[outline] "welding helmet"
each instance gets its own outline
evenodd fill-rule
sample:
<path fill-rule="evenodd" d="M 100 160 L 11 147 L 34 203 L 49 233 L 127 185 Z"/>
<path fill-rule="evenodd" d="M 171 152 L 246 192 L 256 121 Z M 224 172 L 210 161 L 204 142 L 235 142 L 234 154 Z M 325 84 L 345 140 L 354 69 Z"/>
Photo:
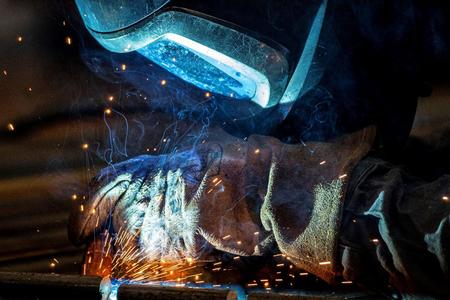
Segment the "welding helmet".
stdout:
<path fill-rule="evenodd" d="M 294 103 L 300 99 L 321 78 L 314 62 L 326 12 L 327 0 L 298 1 L 218 0 L 212 1 L 190 0 L 75 0 L 80 14 L 90 34 L 107 50 L 118 53 L 127 53 L 135 51 L 185 81 L 222 99 L 227 104 L 229 117 L 237 122 L 253 119 L 253 129 L 270 119 L 272 123 L 279 123 L 285 118 Z"/>

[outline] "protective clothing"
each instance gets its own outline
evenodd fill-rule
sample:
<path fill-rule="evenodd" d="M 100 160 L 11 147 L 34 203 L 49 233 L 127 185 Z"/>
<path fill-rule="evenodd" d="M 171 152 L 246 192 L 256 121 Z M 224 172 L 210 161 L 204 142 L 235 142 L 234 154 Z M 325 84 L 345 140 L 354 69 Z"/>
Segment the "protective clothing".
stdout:
<path fill-rule="evenodd" d="M 445 195 L 450 195 L 450 175 L 444 175 L 428 181 L 411 175 L 403 168 L 376 158 L 366 158 L 359 163 L 353 173 L 353 178 L 349 186 L 344 212 L 339 245 L 343 277 L 371 288 L 383 290 L 389 284 L 404 294 L 413 293 L 417 295 L 432 295 L 443 299 L 450 295 L 450 204 Z"/>

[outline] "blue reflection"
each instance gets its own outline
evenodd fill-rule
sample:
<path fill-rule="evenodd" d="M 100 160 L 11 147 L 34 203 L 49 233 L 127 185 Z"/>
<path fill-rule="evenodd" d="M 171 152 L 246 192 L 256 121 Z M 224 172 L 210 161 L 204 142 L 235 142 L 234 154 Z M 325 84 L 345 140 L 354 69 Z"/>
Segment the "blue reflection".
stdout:
<path fill-rule="evenodd" d="M 270 96 L 270 85 L 268 80 L 264 75 L 250 67 L 238 61 L 212 49 L 188 39 L 178 35 L 169 33 L 160 38 L 154 42 L 138 50 L 139 53 L 175 75 L 199 88 L 207 91 L 241 100 L 250 100 L 257 103 L 261 106 L 265 106 Z"/>
<path fill-rule="evenodd" d="M 111 32 L 120 30 L 137 23 L 141 20 L 155 12 L 169 2 L 169 0 L 135 0 L 131 1 L 125 0 L 75 0 L 76 4 L 79 10 L 80 14 L 88 28 L 97 32 Z"/>

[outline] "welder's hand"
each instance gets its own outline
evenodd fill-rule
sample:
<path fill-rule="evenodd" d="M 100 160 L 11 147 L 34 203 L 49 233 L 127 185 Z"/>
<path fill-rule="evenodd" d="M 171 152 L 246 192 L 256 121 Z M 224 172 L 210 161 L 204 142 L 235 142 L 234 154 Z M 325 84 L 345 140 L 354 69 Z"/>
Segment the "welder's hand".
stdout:
<path fill-rule="evenodd" d="M 92 197 L 83 204 L 83 211 L 78 209 L 71 217 L 70 234 L 73 241 L 79 244 L 88 240 L 96 230 L 106 227 L 111 220 L 110 232 L 126 232 L 134 236 L 133 241 L 149 259 L 177 259 L 181 257 L 205 257 L 212 248 L 239 255 L 258 255 L 269 242 L 270 237 L 263 227 L 260 220 L 260 212 L 266 190 L 270 163 L 270 148 L 257 148 L 258 142 L 250 143 L 224 134 L 217 137 L 220 141 L 210 141 L 195 149 L 170 155 L 150 156 L 146 154 L 104 169 L 96 179 Z"/>

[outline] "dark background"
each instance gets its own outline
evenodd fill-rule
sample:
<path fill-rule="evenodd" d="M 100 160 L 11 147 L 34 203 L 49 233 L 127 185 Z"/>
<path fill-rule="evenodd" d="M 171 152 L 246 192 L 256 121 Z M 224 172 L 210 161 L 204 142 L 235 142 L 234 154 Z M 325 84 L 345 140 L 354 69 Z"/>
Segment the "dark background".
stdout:
<path fill-rule="evenodd" d="M 178 137 L 192 131 L 176 123 L 180 116 L 161 114 L 150 104 L 154 99 L 169 102 L 176 98 L 184 96 L 183 84 L 150 63 L 144 67 L 150 68 L 148 84 L 155 87 L 146 96 L 134 88 L 125 84 L 121 78 L 121 64 L 127 62 L 127 73 L 133 74 L 133 64 L 139 63 L 134 56 L 122 60 L 101 49 L 81 26 L 72 1 L 0 1 L 0 231 L 0 270 L 76 273 L 80 272 L 83 250 L 72 246 L 67 237 L 67 220 L 72 207 L 78 207 L 77 201 L 87 194 L 88 183 L 101 167 L 144 153 L 156 154 L 167 151 L 176 146 Z M 163 87 L 159 82 L 163 79 L 167 80 L 167 85 Z M 104 114 L 106 109 L 112 109 L 112 115 Z M 67 37 L 71 38 L 71 44 L 67 44 Z M 8 127 L 10 123 L 14 125 L 14 130 Z M 88 149 L 83 149 L 83 144 L 88 144 Z"/>
<path fill-rule="evenodd" d="M 151 101 L 171 101 L 176 98 L 189 98 L 202 97 L 202 93 L 189 88 L 157 67 L 150 65 L 149 85 L 155 86 L 150 94 L 144 94 L 123 82 L 120 76 L 121 57 L 107 53 L 100 49 L 80 25 L 74 6 L 70 1 L 0 1 L 0 262 L 0 270 L 75 273 L 80 271 L 83 249 L 75 249 L 67 239 L 66 227 L 70 209 L 78 202 L 71 198 L 87 196 L 86 189 L 91 178 L 100 167 L 143 153 L 158 153 L 176 145 L 176 136 L 181 137 L 190 130 L 178 126 L 174 120 L 180 116 L 156 114 Z M 407 164 L 414 173 L 432 177 L 448 169 L 450 129 L 450 83 L 431 82 L 433 97 L 420 100 L 410 140 L 400 163 Z M 113 110 L 111 117 L 104 114 L 106 107 Z M 168 80 L 168 85 L 163 87 L 159 84 L 162 79 Z M 127 72 L 133 72 L 133 64 L 127 64 Z M 14 124 L 14 130 L 8 130 L 8 123 Z M 71 45 L 67 44 L 66 37 L 71 37 Z M 171 136 L 172 140 L 163 141 L 166 136 Z M 86 142 L 88 149 L 81 149 Z"/>

